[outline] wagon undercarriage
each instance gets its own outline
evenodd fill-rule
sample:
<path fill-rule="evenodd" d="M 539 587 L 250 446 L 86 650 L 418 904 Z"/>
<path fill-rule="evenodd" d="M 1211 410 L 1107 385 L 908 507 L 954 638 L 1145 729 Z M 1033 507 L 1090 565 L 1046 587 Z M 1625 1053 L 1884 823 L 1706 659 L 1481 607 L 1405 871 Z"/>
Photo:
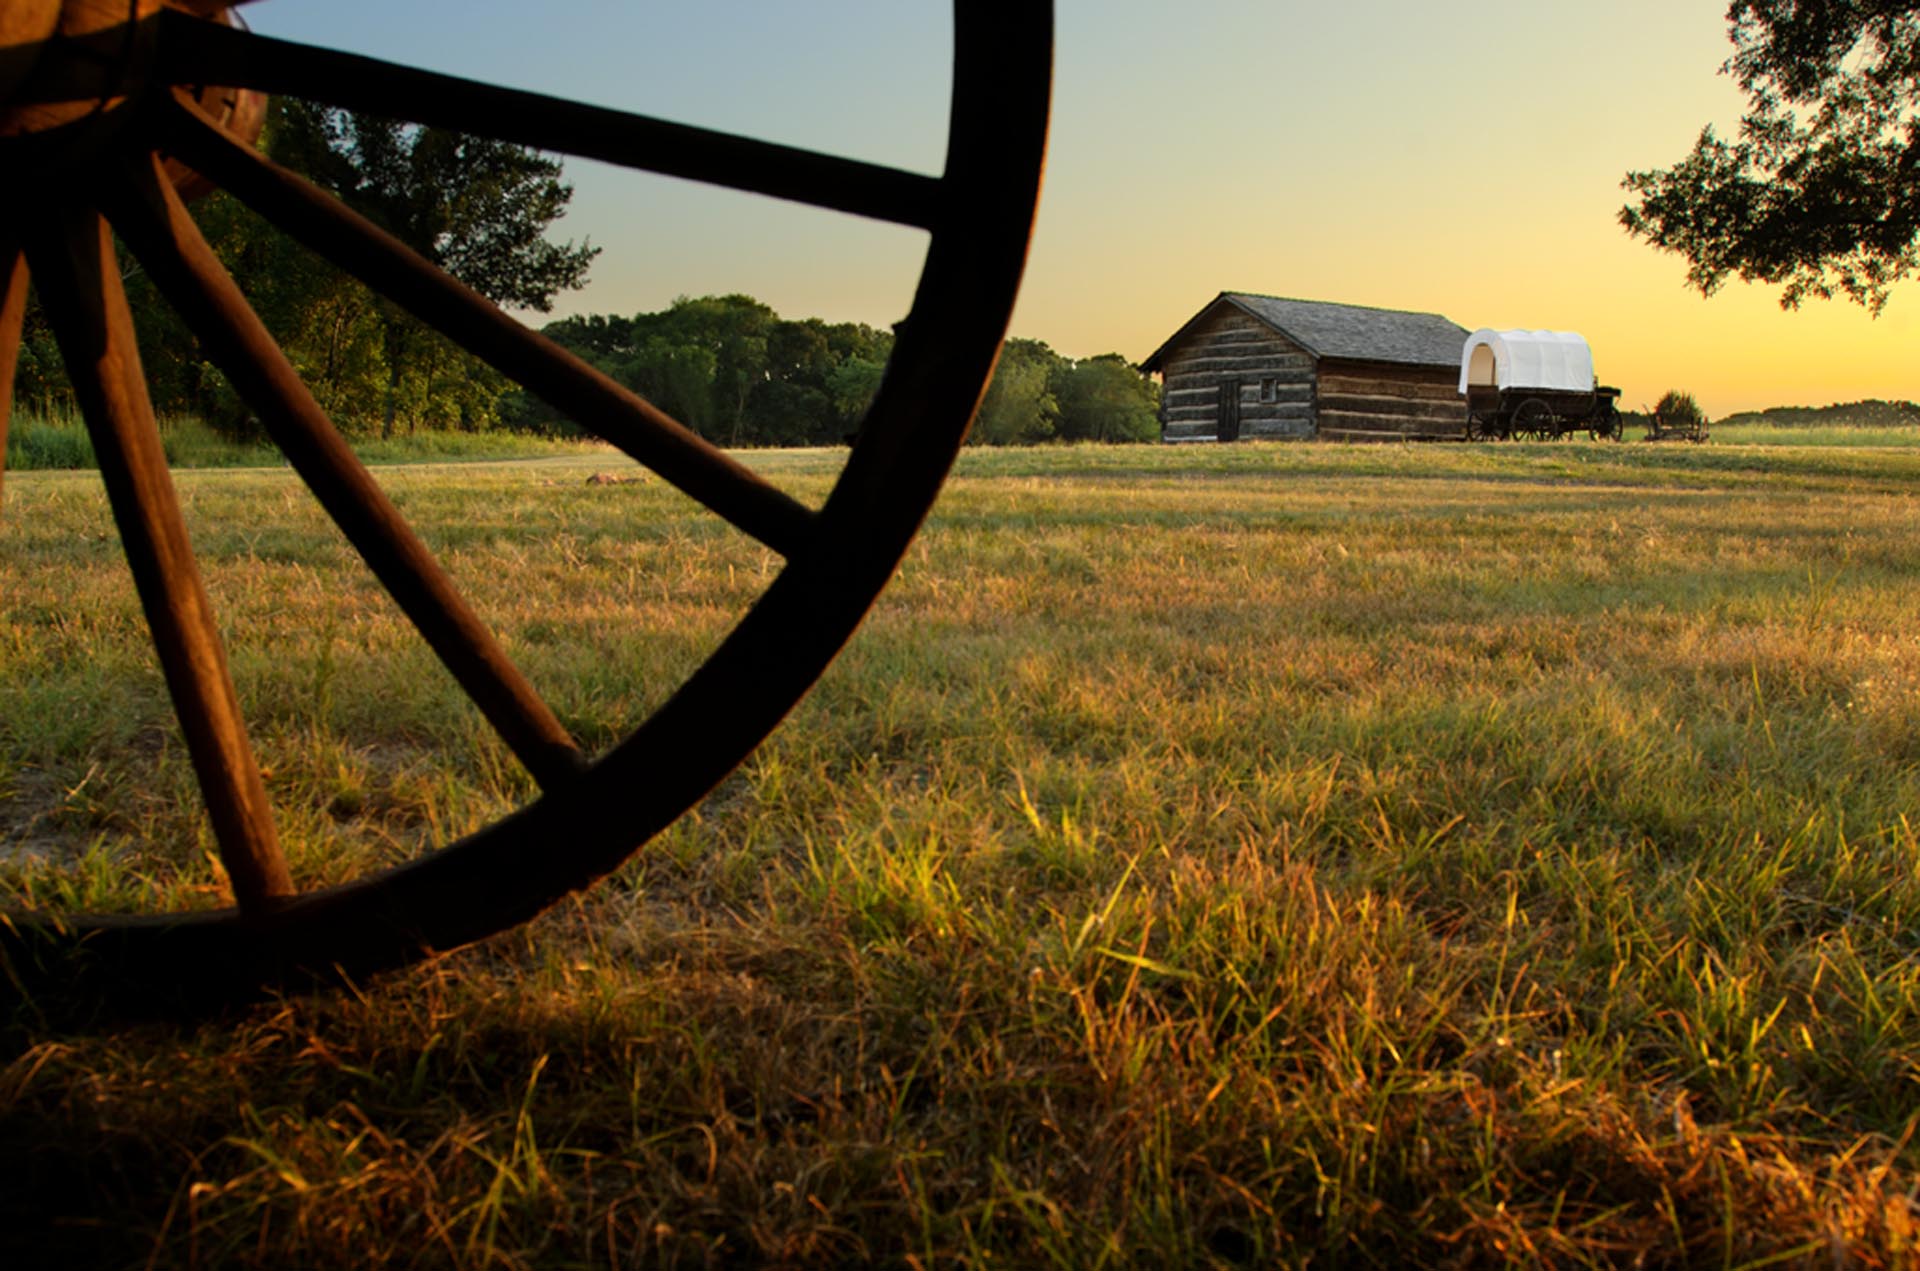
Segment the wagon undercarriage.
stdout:
<path fill-rule="evenodd" d="M 1620 440 L 1623 428 L 1617 389 L 1597 388 L 1586 393 L 1524 388 L 1495 389 L 1476 386 L 1469 391 L 1466 435 L 1469 440 L 1554 440 L 1581 433 L 1594 440 Z"/>

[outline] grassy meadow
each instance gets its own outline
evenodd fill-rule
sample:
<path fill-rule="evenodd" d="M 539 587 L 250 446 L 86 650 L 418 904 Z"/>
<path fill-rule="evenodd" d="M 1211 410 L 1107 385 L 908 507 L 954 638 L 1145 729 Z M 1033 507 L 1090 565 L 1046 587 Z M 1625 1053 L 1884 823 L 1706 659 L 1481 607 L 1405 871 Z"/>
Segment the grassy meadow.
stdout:
<path fill-rule="evenodd" d="M 373 464 L 541 457 L 587 453 L 603 449 L 594 443 L 562 441 L 497 429 L 481 432 L 429 430 L 358 440 L 356 449 L 364 461 Z M 77 410 L 57 407 L 49 411 L 14 411 L 6 436 L 5 471 L 78 470 L 97 466 L 91 440 Z M 163 416 L 156 422 L 168 462 L 176 468 L 284 467 L 284 458 L 270 443 L 237 441 L 222 434 L 197 416 Z"/>
<path fill-rule="evenodd" d="M 1760 423 L 1724 423 L 1712 426 L 1710 442 L 1714 444 L 1867 447 L 1920 447 L 1920 428 L 1892 425 L 1777 426 Z"/>
<path fill-rule="evenodd" d="M 13 1001 L 0 1054 L 0 1249 L 15 1266 L 1049 1266 L 1912 1266 L 1920 1256 L 1920 645 L 1920 451 L 1901 447 L 1561 445 L 1086 448 L 969 453 L 891 589 L 818 688 L 747 765 L 601 887 L 521 930 L 345 991 L 275 1000 L 212 1020 L 74 1030 Z M 314 885 L 401 860 L 501 816 L 531 789 L 284 469 L 182 473 L 179 483 L 298 878 Z M 218 905 L 223 887 L 96 480 L 89 473 L 9 473 L 0 520 L 0 880 L 16 899 L 49 908 Z M 656 482 L 587 483 L 615 461 L 589 454 L 532 462 L 383 468 L 379 476 L 575 733 L 604 746 L 661 700 L 761 590 L 777 562 Z M 770 451 L 749 459 L 809 499 L 829 487 L 838 454 Z"/>

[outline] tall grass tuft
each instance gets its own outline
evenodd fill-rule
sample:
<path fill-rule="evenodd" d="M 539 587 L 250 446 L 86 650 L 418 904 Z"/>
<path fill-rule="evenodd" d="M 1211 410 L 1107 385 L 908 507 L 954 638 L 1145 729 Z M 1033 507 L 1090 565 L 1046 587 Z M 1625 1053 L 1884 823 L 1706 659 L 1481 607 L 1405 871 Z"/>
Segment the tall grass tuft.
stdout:
<path fill-rule="evenodd" d="M 504 460 L 612 453 L 604 444 L 586 441 L 558 441 L 533 435 L 500 431 L 473 433 L 435 431 L 386 438 L 354 439 L 354 448 L 364 462 L 375 464 Z M 56 406 L 42 411 L 15 411 L 5 445 L 7 471 L 92 469 L 98 465 L 84 421 L 74 409 Z M 270 444 L 231 440 L 196 415 L 171 415 L 157 421 L 168 464 L 178 468 L 239 468 L 284 466 L 284 456 Z"/>
<path fill-rule="evenodd" d="M 91 469 L 98 463 L 84 420 L 74 409 L 56 407 L 43 412 L 17 412 L 11 421 L 6 446 L 7 469 L 15 471 Z M 164 416 L 157 421 L 163 450 L 170 465 L 186 468 L 207 468 L 269 466 L 281 462 L 277 452 L 268 447 L 234 442 L 223 437 L 199 418 L 191 416 Z"/>
<path fill-rule="evenodd" d="M 56 409 L 43 413 L 14 411 L 6 439 L 6 467 L 8 471 L 83 469 L 96 467 L 96 462 L 90 438 L 78 413 Z"/>

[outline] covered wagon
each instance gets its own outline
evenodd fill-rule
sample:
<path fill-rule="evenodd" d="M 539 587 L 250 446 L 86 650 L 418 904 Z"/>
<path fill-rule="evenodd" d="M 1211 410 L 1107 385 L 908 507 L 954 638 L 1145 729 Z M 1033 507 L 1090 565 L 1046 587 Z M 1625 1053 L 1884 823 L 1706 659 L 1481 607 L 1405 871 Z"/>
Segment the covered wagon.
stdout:
<path fill-rule="evenodd" d="M 1571 332 L 1480 329 L 1469 337 L 1462 352 L 1459 391 L 1467 400 L 1467 436 L 1471 439 L 1554 439 L 1582 430 L 1595 439 L 1621 437 L 1622 423 L 1617 406 L 1619 389 L 1598 386 L 1591 349 L 1584 337 Z"/>

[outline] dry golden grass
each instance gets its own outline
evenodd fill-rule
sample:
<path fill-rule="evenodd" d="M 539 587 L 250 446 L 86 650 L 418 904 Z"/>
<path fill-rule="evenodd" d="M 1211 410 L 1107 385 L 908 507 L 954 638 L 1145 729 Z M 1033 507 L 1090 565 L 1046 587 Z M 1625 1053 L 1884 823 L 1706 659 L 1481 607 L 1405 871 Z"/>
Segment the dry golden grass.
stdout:
<path fill-rule="evenodd" d="M 1630 446 L 1383 449 L 1242 447 L 973 453 L 859 639 L 766 748 L 606 885 L 521 931 L 351 991 L 277 1001 L 215 1021 L 71 1033 L 13 1006 L 0 1078 L 0 1244 L 19 1265 L 416 1266 L 1913 1265 L 1920 1086 L 1920 842 L 1916 842 L 1920 453 Z M 202 473 L 181 479 L 300 876 L 317 883 L 419 852 L 499 815 L 529 790 L 283 473 Z M 97 492 L 81 476 L 10 477 L 4 523 L 0 837 L 51 858 L 8 867 L 12 890 L 45 906 L 217 904 L 222 892 Z M 659 699 L 761 588 L 775 563 L 652 484 L 589 486 L 581 461 L 382 474 L 574 729 L 605 744 Z M 835 458 L 796 453 L 756 459 L 803 493 L 823 490 Z"/>

